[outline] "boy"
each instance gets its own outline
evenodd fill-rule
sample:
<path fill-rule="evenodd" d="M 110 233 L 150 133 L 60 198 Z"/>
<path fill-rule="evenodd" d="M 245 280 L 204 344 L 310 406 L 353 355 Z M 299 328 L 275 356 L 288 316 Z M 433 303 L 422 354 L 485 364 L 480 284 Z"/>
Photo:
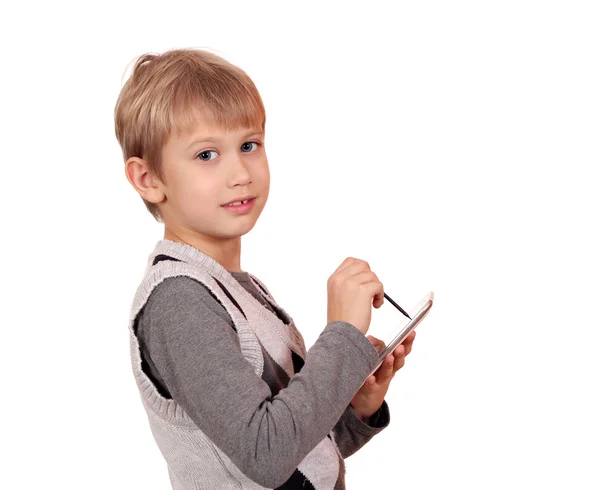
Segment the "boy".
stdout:
<path fill-rule="evenodd" d="M 294 322 L 258 278 L 240 268 L 241 237 L 253 228 L 268 199 L 270 179 L 264 143 L 265 112 L 259 92 L 245 72 L 213 54 L 202 50 L 170 50 L 161 55 L 147 54 L 138 58 L 131 75 L 121 91 L 115 110 L 116 135 L 123 151 L 127 178 L 156 220 L 164 224 L 164 237 L 150 254 L 145 275 L 134 297 L 129 325 L 133 371 L 155 440 L 166 460 L 173 489 L 267 488 L 344 489 L 345 459 L 389 424 L 389 412 L 384 397 L 391 379 L 411 349 L 414 333 L 391 354 L 374 376 L 369 376 L 377 361 L 376 339 L 365 337 L 371 318 L 371 308 L 383 304 L 383 286 L 366 262 L 348 257 L 328 280 L 328 323 L 308 352 Z"/>

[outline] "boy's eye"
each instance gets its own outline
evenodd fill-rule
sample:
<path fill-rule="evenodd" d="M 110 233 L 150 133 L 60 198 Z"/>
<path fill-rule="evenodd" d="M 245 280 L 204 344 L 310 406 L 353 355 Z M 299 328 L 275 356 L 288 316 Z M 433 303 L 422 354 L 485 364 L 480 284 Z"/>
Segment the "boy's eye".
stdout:
<path fill-rule="evenodd" d="M 202 151 L 198 156 L 198 158 L 203 161 L 209 161 L 213 159 L 211 157 L 210 159 L 210 154 L 213 153 L 214 153 L 216 156 L 217 152 L 213 150 Z"/>
<path fill-rule="evenodd" d="M 218 153 L 216 150 L 205 150 L 198 154 L 197 158 L 203 161 L 210 161 L 217 157 Z M 258 142 L 246 142 L 242 144 L 241 149 L 244 152 L 248 152 L 255 151 L 262 144 Z M 211 158 L 210 154 L 215 154 L 215 156 Z M 251 145 L 255 145 L 254 147 Z"/>
<path fill-rule="evenodd" d="M 258 142 L 245 142 L 241 147 L 242 151 L 247 152 L 248 152 L 252 151 L 252 146 L 250 145 L 256 145 L 256 149 L 258 148 L 259 144 Z"/>

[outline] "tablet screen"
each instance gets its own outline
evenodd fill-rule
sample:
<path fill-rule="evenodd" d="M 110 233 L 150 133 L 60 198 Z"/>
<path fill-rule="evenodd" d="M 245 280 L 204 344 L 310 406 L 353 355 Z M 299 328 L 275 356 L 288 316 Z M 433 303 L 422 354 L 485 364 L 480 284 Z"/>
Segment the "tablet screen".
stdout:
<path fill-rule="evenodd" d="M 379 357 L 379 361 L 376 370 L 383 361 L 399 344 L 403 342 L 412 330 L 419 324 L 429 311 L 433 303 L 434 293 L 430 291 L 409 313 L 411 320 L 403 316 L 398 325 L 379 339 L 384 342 L 377 350 Z"/>

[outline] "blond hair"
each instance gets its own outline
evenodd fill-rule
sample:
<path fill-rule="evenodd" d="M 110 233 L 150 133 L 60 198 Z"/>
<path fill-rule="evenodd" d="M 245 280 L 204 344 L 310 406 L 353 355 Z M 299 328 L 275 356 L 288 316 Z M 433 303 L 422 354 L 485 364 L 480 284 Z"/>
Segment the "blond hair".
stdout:
<path fill-rule="evenodd" d="M 241 69 L 213 53 L 202 49 L 171 49 L 162 54 L 148 53 L 137 58 L 130 77 L 121 89 L 114 111 L 116 137 L 122 149 L 124 161 L 135 155 L 146 160 L 150 173 L 164 182 L 162 167 L 162 150 L 172 132 L 179 134 L 189 131 L 200 115 L 208 124 L 218 129 L 231 129 L 260 127 L 264 132 L 266 119 L 265 110 L 260 94 L 250 77 Z M 147 208 L 157 221 L 162 222 L 158 206 L 142 198 Z"/>

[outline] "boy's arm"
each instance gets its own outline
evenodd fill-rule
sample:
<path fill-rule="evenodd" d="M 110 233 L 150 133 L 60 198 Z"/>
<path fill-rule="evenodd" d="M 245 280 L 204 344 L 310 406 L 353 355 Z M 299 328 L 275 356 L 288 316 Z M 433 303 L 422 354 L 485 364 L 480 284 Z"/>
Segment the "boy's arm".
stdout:
<path fill-rule="evenodd" d="M 348 406 L 340 419 L 334 428 L 336 443 L 343 457 L 346 458 L 353 454 L 360 449 L 376 435 L 389 425 L 390 418 L 389 407 L 384 399 L 382 406 L 372 416 L 365 420 L 362 420 L 353 409 L 351 405 Z M 273 298 L 272 294 L 265 285 L 256 277 L 252 275 L 252 277 L 261 287 L 265 292 Z"/>
<path fill-rule="evenodd" d="M 377 362 L 377 353 L 369 340 L 356 328 L 346 322 L 333 322 L 326 327 L 308 352 L 302 370 L 290 379 L 288 386 L 274 396 L 266 382 L 257 375 L 250 364 L 242 356 L 237 336 L 226 320 L 215 311 L 216 302 L 204 286 L 187 277 L 165 279 L 152 293 L 140 319 L 138 332 L 150 357 L 174 400 L 181 406 L 203 432 L 250 478 L 263 486 L 274 488 L 285 482 L 308 453 L 338 424 L 353 397 Z M 340 426 L 342 435 L 354 422 L 346 420 Z"/>
<path fill-rule="evenodd" d="M 335 440 L 343 457 L 346 458 L 350 456 L 360 449 L 376 435 L 389 425 L 390 419 L 389 407 L 385 400 L 381 407 L 370 417 L 364 421 L 359 418 L 350 405 L 346 409 L 339 421 L 333 429 L 336 436 Z"/>

